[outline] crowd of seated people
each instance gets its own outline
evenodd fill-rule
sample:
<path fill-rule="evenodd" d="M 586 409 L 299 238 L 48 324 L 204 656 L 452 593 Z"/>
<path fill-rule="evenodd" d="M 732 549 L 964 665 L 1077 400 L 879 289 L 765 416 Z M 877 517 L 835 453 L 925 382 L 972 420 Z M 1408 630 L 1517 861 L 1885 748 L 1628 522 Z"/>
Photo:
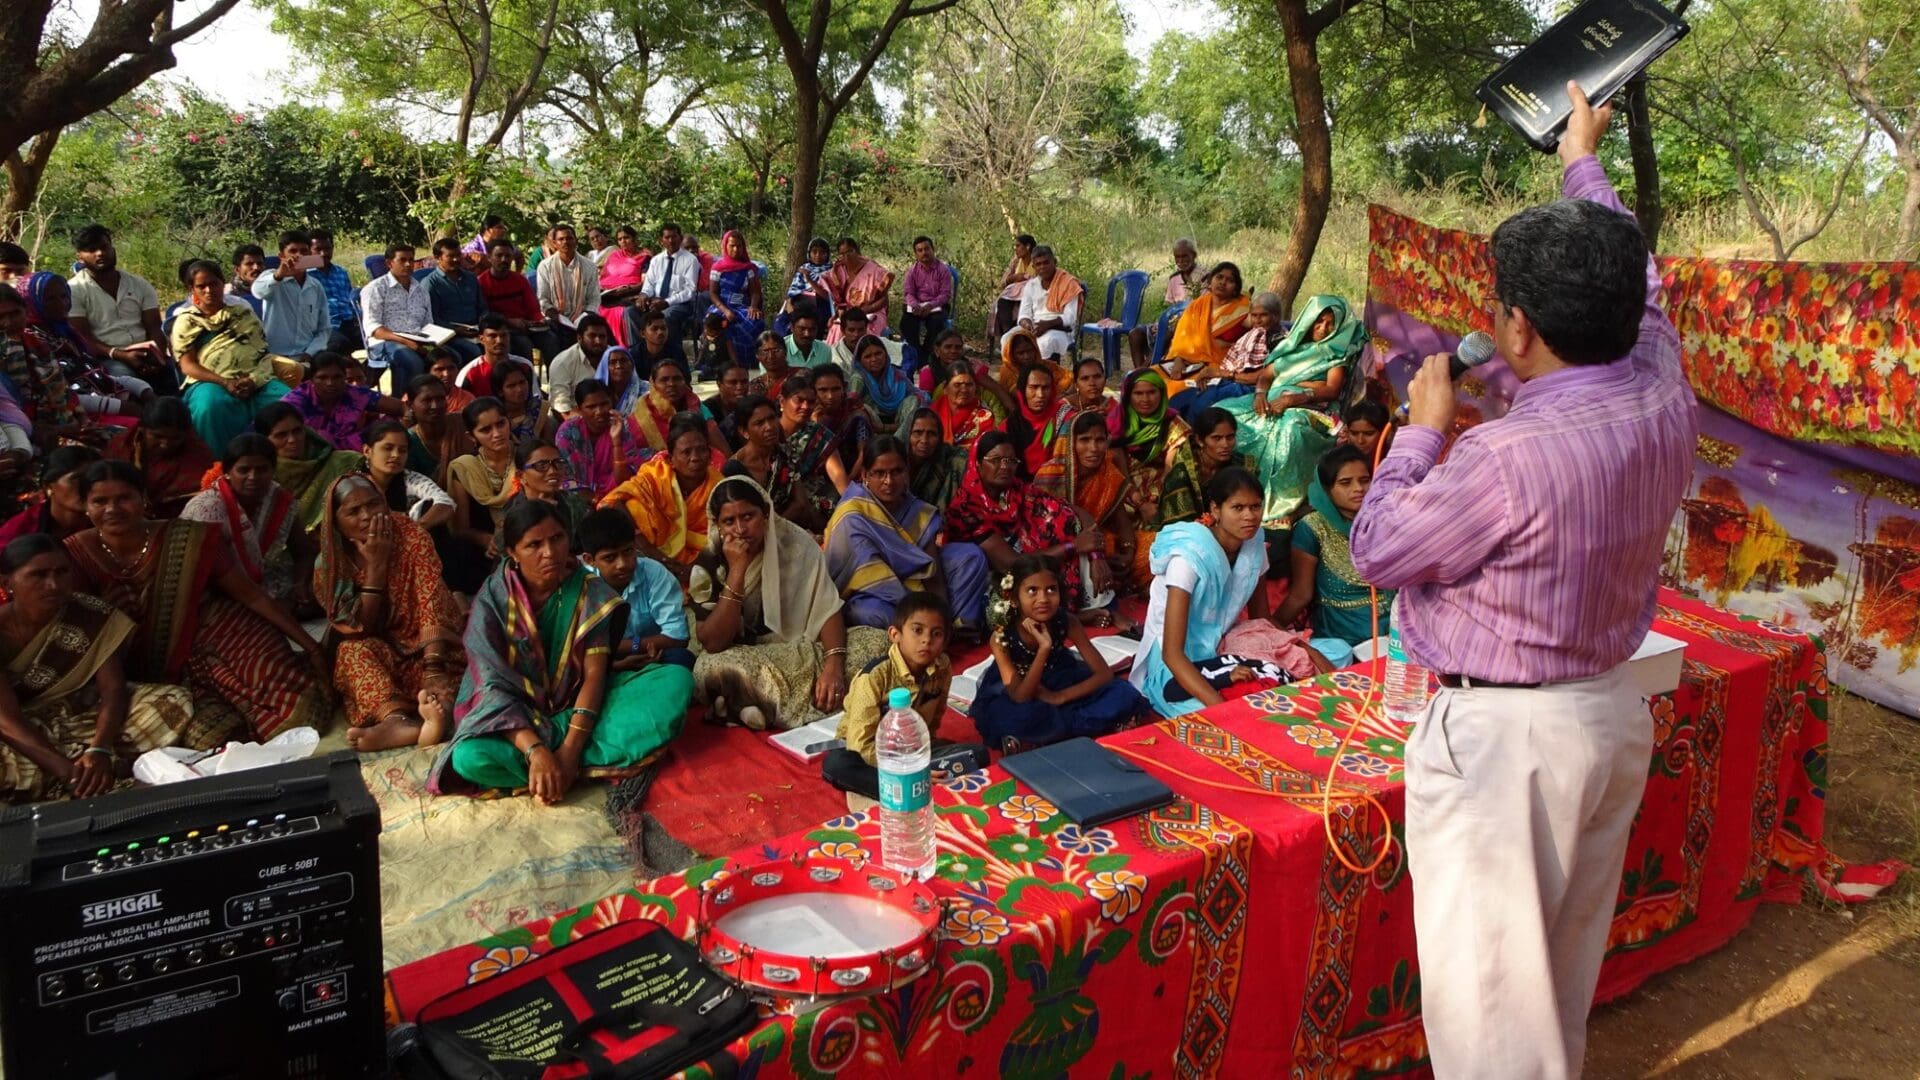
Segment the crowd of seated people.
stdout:
<path fill-rule="evenodd" d="M 852 792 L 873 788 L 873 736 L 889 690 L 906 686 L 931 727 L 940 727 L 955 648 L 989 655 L 971 717 L 983 743 L 1004 751 L 1188 711 L 1325 668 L 1301 642 L 1354 643 L 1385 633 L 1387 605 L 1354 570 L 1346 539 L 1389 427 L 1385 410 L 1352 392 L 1360 324 L 1340 297 L 1313 297 L 1291 324 L 1272 293 L 1248 297 L 1233 263 L 1203 268 L 1190 241 L 1176 243 L 1161 331 L 1143 335 L 1116 395 L 1103 361 L 1076 353 L 1085 289 L 1049 246 L 1018 236 L 984 338 L 969 343 L 955 314 L 958 274 L 921 235 L 900 279 L 849 237 L 815 242 L 783 295 L 771 295 L 742 233 L 725 232 L 714 256 L 669 222 L 650 252 L 636 229 L 551 228 L 523 250 L 491 216 L 469 241 L 387 245 L 360 287 L 333 260 L 333 234 L 311 229 L 181 265 L 176 304 L 119 264 L 110 231 L 91 225 L 74 236 L 72 276 L 38 271 L 19 247 L 0 243 L 0 647 L 9 676 L 0 698 L 0 798 L 26 800 L 99 794 L 126 783 L 134 756 L 164 746 L 206 749 L 299 726 L 345 725 L 352 748 L 434 747 L 433 791 L 523 790 L 551 803 L 584 777 L 625 775 L 675 738 L 691 710 L 711 723 L 784 730 L 839 712 L 844 747 L 826 759 L 824 778 Z M 1131 675 L 1117 677 L 1088 636 L 1106 626 L 1141 636 Z M 1119 609 L 1144 601 L 1144 625 Z"/>

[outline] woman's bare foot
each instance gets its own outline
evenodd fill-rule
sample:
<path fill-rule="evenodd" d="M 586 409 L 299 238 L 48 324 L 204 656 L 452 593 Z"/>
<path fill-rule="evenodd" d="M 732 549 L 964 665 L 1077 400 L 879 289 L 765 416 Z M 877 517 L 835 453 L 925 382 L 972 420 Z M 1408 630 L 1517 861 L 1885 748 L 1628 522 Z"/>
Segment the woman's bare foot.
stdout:
<path fill-rule="evenodd" d="M 431 690 L 421 690 L 418 695 L 417 701 L 420 718 L 417 740 L 418 746 L 432 746 L 442 741 L 446 734 L 447 723 L 450 717 L 450 711 L 442 695 Z"/>
<path fill-rule="evenodd" d="M 415 745 L 418 741 L 422 726 L 420 721 L 407 714 L 396 712 L 369 726 L 350 728 L 346 735 L 346 741 L 352 749 L 364 753 Z"/>

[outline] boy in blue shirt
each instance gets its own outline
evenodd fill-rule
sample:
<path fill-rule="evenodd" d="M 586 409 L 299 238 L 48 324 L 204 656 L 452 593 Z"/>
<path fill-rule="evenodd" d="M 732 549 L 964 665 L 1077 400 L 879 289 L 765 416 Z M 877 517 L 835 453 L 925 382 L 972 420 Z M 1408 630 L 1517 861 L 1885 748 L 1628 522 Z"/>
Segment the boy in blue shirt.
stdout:
<path fill-rule="evenodd" d="M 583 562 L 625 598 L 629 608 L 627 624 L 612 665 L 614 671 L 636 670 L 656 661 L 692 668 L 696 659 L 687 647 L 689 630 L 679 582 L 662 564 L 637 555 L 637 532 L 630 515 L 624 509 L 612 508 L 592 511 L 581 520 L 575 539 Z"/>

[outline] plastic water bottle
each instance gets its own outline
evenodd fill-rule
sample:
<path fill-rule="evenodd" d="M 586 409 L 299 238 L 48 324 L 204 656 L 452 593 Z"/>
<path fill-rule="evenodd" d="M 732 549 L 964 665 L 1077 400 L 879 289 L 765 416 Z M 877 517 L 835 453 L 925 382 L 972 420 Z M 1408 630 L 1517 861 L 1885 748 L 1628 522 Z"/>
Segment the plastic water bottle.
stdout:
<path fill-rule="evenodd" d="M 1427 670 L 1409 661 L 1404 651 L 1398 626 L 1394 625 L 1390 631 L 1384 674 L 1383 696 L 1384 708 L 1389 719 L 1402 723 L 1417 722 L 1424 713 L 1430 696 Z"/>
<path fill-rule="evenodd" d="M 876 739 L 882 864 L 890 869 L 926 880 L 933 874 L 936 862 L 930 769 L 931 739 L 926 723 L 911 707 L 911 693 L 903 687 L 889 691 L 888 710 L 881 719 Z"/>

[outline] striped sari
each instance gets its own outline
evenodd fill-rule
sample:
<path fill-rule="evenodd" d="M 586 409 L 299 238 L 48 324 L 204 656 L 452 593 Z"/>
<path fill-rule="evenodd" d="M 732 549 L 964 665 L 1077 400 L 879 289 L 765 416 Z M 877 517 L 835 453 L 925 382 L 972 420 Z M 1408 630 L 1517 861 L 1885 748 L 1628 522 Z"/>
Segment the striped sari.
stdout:
<path fill-rule="evenodd" d="M 141 682 L 184 683 L 192 693 L 197 724 L 251 723 L 251 737 L 264 741 L 286 726 L 324 728 L 333 708 L 328 689 L 277 628 L 218 590 L 215 579 L 235 562 L 232 549 L 218 528 L 190 521 L 151 522 L 155 532 L 146 557 L 130 570 L 104 562 L 96 531 L 88 529 L 64 541 L 83 587 L 129 615 L 137 625 L 127 644 L 128 679 Z"/>

